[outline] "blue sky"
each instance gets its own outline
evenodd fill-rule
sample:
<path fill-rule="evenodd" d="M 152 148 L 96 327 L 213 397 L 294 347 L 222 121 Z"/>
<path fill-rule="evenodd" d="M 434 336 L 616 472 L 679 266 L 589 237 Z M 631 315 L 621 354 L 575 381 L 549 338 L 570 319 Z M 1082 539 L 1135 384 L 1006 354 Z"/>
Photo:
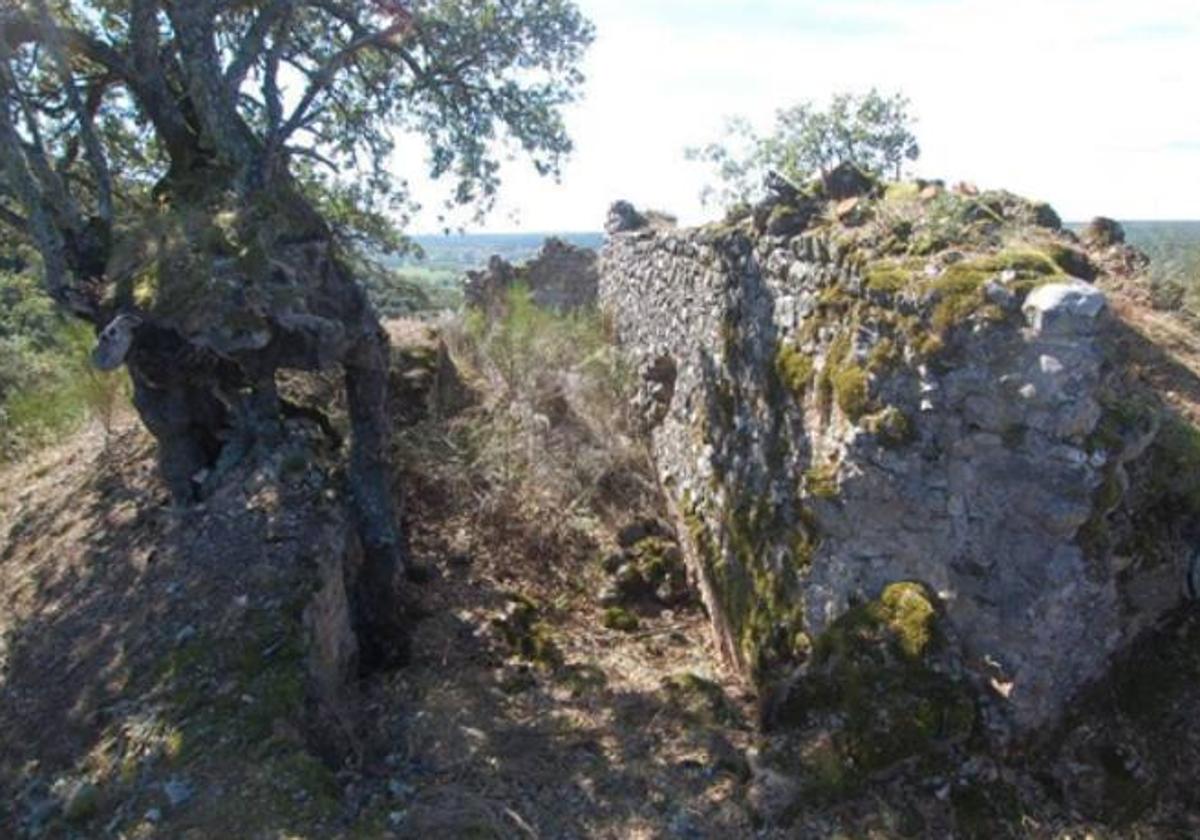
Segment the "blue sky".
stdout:
<path fill-rule="evenodd" d="M 577 149 L 559 185 L 537 177 L 519 161 L 507 167 L 502 205 L 484 227 L 489 230 L 597 230 L 608 203 L 618 198 L 673 212 L 690 224 L 718 215 L 698 203 L 706 169 L 683 159 L 683 148 L 717 137 L 726 115 L 742 114 L 765 128 L 775 110 L 802 100 L 824 100 L 838 91 L 901 91 L 912 100 L 923 153 L 915 174 L 1005 188 L 1053 203 L 1064 217 L 1078 220 L 1101 214 L 1127 218 L 1200 218 L 1200 0 L 748 0 L 579 0 L 599 35 L 586 62 L 586 97 L 567 114 Z M 434 228 L 431 215 L 417 220 L 417 229 Z"/>

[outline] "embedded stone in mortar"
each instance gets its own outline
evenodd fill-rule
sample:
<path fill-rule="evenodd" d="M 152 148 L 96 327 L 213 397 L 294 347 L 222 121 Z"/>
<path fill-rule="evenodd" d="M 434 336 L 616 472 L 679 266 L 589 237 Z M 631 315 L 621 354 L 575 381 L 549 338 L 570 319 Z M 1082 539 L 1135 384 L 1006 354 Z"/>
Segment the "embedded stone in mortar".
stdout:
<path fill-rule="evenodd" d="M 1023 306 L 1023 311 L 1031 326 L 1039 333 L 1045 335 L 1078 335 L 1095 331 L 1098 316 L 1104 309 L 1107 303 L 1105 295 L 1093 285 L 1080 280 L 1073 280 L 1067 282 L 1051 283 L 1035 289 L 1028 297 Z"/>

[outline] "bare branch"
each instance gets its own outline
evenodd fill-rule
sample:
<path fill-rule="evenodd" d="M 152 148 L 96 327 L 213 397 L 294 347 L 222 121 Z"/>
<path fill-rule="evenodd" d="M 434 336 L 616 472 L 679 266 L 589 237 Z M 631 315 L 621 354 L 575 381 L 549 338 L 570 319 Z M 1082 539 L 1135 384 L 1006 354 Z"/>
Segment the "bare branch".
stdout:
<path fill-rule="evenodd" d="M 280 145 L 307 121 L 309 111 L 317 97 L 331 85 L 340 70 L 344 67 L 358 54 L 368 49 L 385 47 L 396 48 L 414 31 L 415 24 L 411 14 L 405 11 L 395 13 L 396 21 L 392 25 L 376 32 L 363 35 L 357 38 L 330 59 L 312 75 L 309 86 L 276 138 L 272 138 L 272 143 Z"/>
<path fill-rule="evenodd" d="M 13 113 L 6 111 L 15 145 L 14 152 L 23 162 L 22 170 L 32 181 L 33 194 L 39 195 L 39 203 L 48 212 L 52 213 L 56 222 L 71 228 L 82 227 L 82 217 L 72 197 L 68 186 L 51 164 L 39 130 L 37 112 L 18 83 L 12 69 L 13 54 L 7 43 L 0 39 L 0 93 L 4 94 L 6 103 L 19 108 L 25 117 L 25 126 L 32 142 L 25 142 L 17 129 L 17 123 Z M 28 193 L 17 196 L 23 201 L 28 200 Z"/>
<path fill-rule="evenodd" d="M 291 10 L 293 0 L 272 0 L 256 17 L 243 39 L 241 47 L 225 73 L 225 83 L 231 90 L 236 91 L 241 85 L 250 69 L 263 54 L 267 37 L 273 26 L 284 18 Z"/>
<path fill-rule="evenodd" d="M 0 223 L 3 223 L 23 234 L 29 234 L 29 222 L 18 214 L 0 206 Z"/>
<path fill-rule="evenodd" d="M 42 256 L 47 291 L 56 300 L 67 304 L 71 298 L 68 282 L 68 267 L 65 239 L 51 217 L 35 179 L 30 171 L 23 150 L 23 144 L 14 124 L 10 108 L 11 70 L 6 56 L 0 56 L 0 94 L 6 94 L 0 97 L 0 159 L 7 183 L 26 212 L 25 230 L 29 233 Z"/>
<path fill-rule="evenodd" d="M 110 225 L 113 217 L 112 180 L 104 150 L 96 134 L 93 119 L 94 112 L 87 108 L 77 89 L 58 27 L 51 18 L 45 0 L 35 0 L 39 16 L 45 30 L 45 40 L 65 91 L 68 103 L 78 119 L 86 157 L 95 181 L 99 218 Z"/>

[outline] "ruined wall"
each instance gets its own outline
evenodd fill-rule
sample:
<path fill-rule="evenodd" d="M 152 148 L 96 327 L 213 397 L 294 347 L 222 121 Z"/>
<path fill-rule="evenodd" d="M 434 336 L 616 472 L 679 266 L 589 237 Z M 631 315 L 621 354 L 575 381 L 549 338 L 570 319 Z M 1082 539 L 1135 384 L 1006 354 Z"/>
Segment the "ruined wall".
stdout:
<path fill-rule="evenodd" d="M 484 270 L 467 272 L 464 294 L 467 305 L 476 309 L 493 312 L 503 308 L 507 294 L 514 286 L 521 285 L 528 289 L 532 301 L 538 306 L 566 313 L 595 304 L 597 284 L 596 253 L 591 249 L 575 246 L 556 237 L 546 239 L 536 257 L 515 266 L 498 256 L 493 256 Z"/>
<path fill-rule="evenodd" d="M 1074 690 L 1101 672 L 1110 654 L 1180 596 L 1185 557 L 1159 562 L 1151 585 L 1087 543 L 1128 482 L 1122 463 L 1141 456 L 1155 432 L 1126 423 L 1119 446 L 1095 446 L 1106 366 L 1099 334 L 1107 319 L 1103 293 L 1024 252 L 995 251 L 972 257 L 956 252 L 900 261 L 870 260 L 836 224 L 814 226 L 799 235 L 776 236 L 749 221 L 692 230 L 614 231 L 601 255 L 600 300 L 613 317 L 621 341 L 647 372 L 641 400 L 659 468 L 725 656 L 762 685 L 783 681 L 834 619 L 896 581 L 919 581 L 936 594 L 974 682 L 990 694 L 1015 732 L 1053 722 Z"/>

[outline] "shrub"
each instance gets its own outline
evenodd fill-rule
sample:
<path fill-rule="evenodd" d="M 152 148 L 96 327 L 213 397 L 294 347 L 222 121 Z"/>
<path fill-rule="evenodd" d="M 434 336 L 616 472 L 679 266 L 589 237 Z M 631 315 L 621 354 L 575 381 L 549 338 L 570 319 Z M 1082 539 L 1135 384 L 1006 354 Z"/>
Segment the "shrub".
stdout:
<path fill-rule="evenodd" d="M 93 368 L 89 358 L 94 336 L 83 323 L 69 321 L 55 311 L 52 304 L 31 275 L 0 274 L 0 350 L 6 361 L 0 368 L 0 461 L 13 460 L 66 434 L 90 418 L 100 422 L 107 436 L 117 412 L 128 401 L 129 385 L 125 372 L 104 373 Z"/>
<path fill-rule="evenodd" d="M 610 339 L 610 332 L 601 314 L 593 310 L 562 314 L 535 306 L 527 289 L 518 286 L 511 289 L 497 315 L 471 311 L 448 322 L 442 331 L 457 362 L 483 386 L 485 408 L 459 429 L 470 455 L 469 471 L 482 476 L 488 487 L 486 502 L 498 509 L 514 504 L 533 505 L 545 512 L 545 527 L 622 503 L 637 504 L 638 496 L 651 497 L 653 481 L 644 447 L 639 443 L 630 409 L 633 381 L 631 370 Z"/>

